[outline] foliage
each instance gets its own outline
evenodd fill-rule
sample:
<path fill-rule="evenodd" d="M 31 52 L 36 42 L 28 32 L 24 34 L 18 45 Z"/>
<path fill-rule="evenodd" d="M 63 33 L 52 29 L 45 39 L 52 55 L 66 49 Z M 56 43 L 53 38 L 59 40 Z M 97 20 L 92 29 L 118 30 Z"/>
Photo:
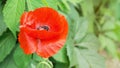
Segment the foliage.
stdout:
<path fill-rule="evenodd" d="M 105 50 L 108 54 L 114 58 L 120 59 L 120 53 L 118 49 L 118 48 L 120 44 L 120 12 L 120 1 L 118 0 L 0 0 L 0 53 L 0 68 L 106 68 L 105 63 L 105 59 L 103 56 L 99 55 L 98 51 Z M 69 27 L 69 33 L 66 44 L 64 46 L 57 54 L 52 57 L 48 59 L 44 59 L 39 56 L 35 54 L 29 55 L 24 54 L 19 45 L 18 40 L 17 42 L 17 37 L 19 30 L 19 23 L 21 14 L 25 11 L 31 11 L 34 10 L 34 9 L 45 6 L 51 7 L 63 14 L 65 15 L 68 21 Z"/>

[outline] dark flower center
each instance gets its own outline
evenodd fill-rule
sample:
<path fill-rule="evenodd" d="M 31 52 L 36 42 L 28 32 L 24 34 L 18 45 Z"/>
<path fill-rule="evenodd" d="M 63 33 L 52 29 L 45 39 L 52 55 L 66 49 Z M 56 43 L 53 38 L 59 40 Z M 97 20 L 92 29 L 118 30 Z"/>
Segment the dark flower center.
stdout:
<path fill-rule="evenodd" d="M 41 26 L 37 27 L 37 30 L 44 30 L 48 31 L 49 29 L 49 27 L 47 26 Z"/>

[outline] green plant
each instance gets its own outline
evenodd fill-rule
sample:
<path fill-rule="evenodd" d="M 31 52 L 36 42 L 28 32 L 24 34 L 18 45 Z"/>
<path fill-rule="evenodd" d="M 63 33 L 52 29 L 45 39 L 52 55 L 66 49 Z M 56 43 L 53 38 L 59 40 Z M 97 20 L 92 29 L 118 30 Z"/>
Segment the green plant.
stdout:
<path fill-rule="evenodd" d="M 120 1 L 118 0 L 0 0 L 0 68 L 106 68 L 105 62 L 105 58 L 103 56 L 99 55 L 98 51 L 105 51 L 114 58 L 115 58 L 119 59 L 120 57 L 119 47 L 120 43 L 120 16 L 119 10 L 120 5 Z M 31 11 L 35 9 L 43 6 L 47 6 L 52 8 L 56 10 L 62 14 L 66 17 L 69 25 L 69 34 L 67 38 L 67 41 L 63 48 L 56 54 L 48 59 L 45 59 L 35 54 L 27 55 L 22 51 L 17 40 L 19 29 L 20 18 L 23 12 L 26 11 Z"/>

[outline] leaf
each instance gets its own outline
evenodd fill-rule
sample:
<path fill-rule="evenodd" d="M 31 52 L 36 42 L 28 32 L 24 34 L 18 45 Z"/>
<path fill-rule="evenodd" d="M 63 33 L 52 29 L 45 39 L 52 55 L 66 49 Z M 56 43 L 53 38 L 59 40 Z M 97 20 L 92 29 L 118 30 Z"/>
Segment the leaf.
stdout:
<path fill-rule="evenodd" d="M 36 68 L 36 62 L 33 60 L 31 60 L 27 68 Z"/>
<path fill-rule="evenodd" d="M 3 23 L 3 18 L 2 9 L 1 2 L 0 5 L 0 37 L 3 33 L 4 32 L 5 32 L 7 28 L 4 22 Z"/>
<path fill-rule="evenodd" d="M 4 60 L 4 59 L 11 51 L 15 45 L 16 41 L 16 40 L 10 31 L 5 32 L 1 37 L 0 35 L 0 62 Z"/>
<path fill-rule="evenodd" d="M 59 2 L 58 2 L 58 6 L 62 12 L 63 11 L 64 13 L 68 13 L 69 10 L 70 10 L 70 7 L 68 5 L 65 0 L 64 0 L 64 2 L 62 2 L 63 0 L 59 0 Z M 65 2 L 65 3 L 64 3 Z M 66 4 L 65 3 L 66 3 Z"/>
<path fill-rule="evenodd" d="M 16 37 L 16 31 L 17 31 L 19 27 L 17 26 L 19 26 L 19 22 L 21 14 L 24 12 L 25 6 L 25 0 L 7 0 L 7 4 L 6 2 L 3 12 L 4 18 L 4 20 L 8 28 L 11 30 L 15 37 Z"/>
<path fill-rule="evenodd" d="M 93 20 L 92 18 L 94 17 L 93 1 L 92 0 L 83 0 L 82 2 L 80 2 L 80 4 L 82 9 L 83 14 L 85 17 L 88 17 L 88 18 Z M 88 6 L 88 3 L 89 3 L 89 6 Z M 93 16 L 93 17 L 92 16 Z M 91 18 L 90 17 L 91 17 Z"/>
<path fill-rule="evenodd" d="M 27 0 L 28 10 L 33 10 L 37 8 L 44 7 L 42 6 L 47 6 L 51 7 L 55 9 L 57 9 L 57 1 L 55 0 Z"/>
<path fill-rule="evenodd" d="M 15 63 L 13 59 L 13 55 L 12 54 L 10 55 L 6 58 L 4 62 L 0 63 L 0 68 L 18 68 Z"/>
<path fill-rule="evenodd" d="M 99 50 L 100 44 L 99 40 L 98 39 L 94 34 L 90 33 L 89 33 L 86 35 L 85 36 L 80 42 L 75 44 L 75 46 L 78 46 L 83 47 L 88 49 L 95 50 L 95 51 Z"/>
<path fill-rule="evenodd" d="M 78 21 L 80 22 L 76 22 L 76 24 L 75 28 L 76 26 L 75 31 L 75 35 L 74 39 L 76 43 L 81 41 L 83 37 L 87 34 L 88 28 L 88 21 L 87 23 L 86 19 L 82 19 L 82 18 Z"/>
<path fill-rule="evenodd" d="M 56 61 L 64 63 L 68 63 L 67 57 L 66 53 L 67 55 L 66 49 L 66 45 L 64 45 L 64 46 L 58 53 L 53 56 L 53 57 Z"/>
<path fill-rule="evenodd" d="M 57 62 L 54 67 L 55 68 L 69 68 L 68 65 L 69 64 L 59 63 Z"/>
<path fill-rule="evenodd" d="M 33 10 L 37 8 L 44 6 L 43 5 L 41 0 L 26 0 L 27 2 L 28 10 Z"/>
<path fill-rule="evenodd" d="M 71 6 L 71 10 L 68 15 L 68 19 L 70 32 L 69 34 L 72 34 L 73 37 L 72 37 L 75 41 L 75 43 L 80 42 L 85 35 L 87 34 L 88 28 L 88 20 L 87 22 L 86 18 L 80 17 L 78 12 L 77 11 L 74 7 L 74 6 L 71 5 L 70 8 Z M 74 13 L 74 14 L 73 15 L 73 13 Z"/>
<path fill-rule="evenodd" d="M 57 5 L 58 5 L 57 1 L 58 2 L 57 0 L 42 0 L 42 2 L 45 1 L 47 1 L 45 2 L 49 5 L 48 6 L 53 8 L 57 10 L 58 9 Z M 45 7 L 45 4 L 44 5 Z"/>
<path fill-rule="evenodd" d="M 70 7 L 68 2 L 64 0 L 62 0 L 62 2 L 68 11 L 69 9 L 70 11 Z"/>
<path fill-rule="evenodd" d="M 119 40 L 120 42 L 120 21 L 118 21 L 115 25 L 115 27 L 114 32 L 117 37 Z"/>
<path fill-rule="evenodd" d="M 77 63 L 76 68 L 106 68 L 105 65 L 105 63 L 104 58 L 99 55 L 94 51 L 93 50 L 85 49 L 75 48 L 76 57 L 78 64 Z"/>
<path fill-rule="evenodd" d="M 31 59 L 31 55 L 27 55 L 23 53 L 22 49 L 18 46 L 15 51 L 13 55 L 14 56 L 14 60 L 16 64 L 18 67 L 19 68 L 27 68 L 28 65 Z"/>
<path fill-rule="evenodd" d="M 77 4 L 81 2 L 82 1 L 84 0 L 67 0 L 70 2 L 74 5 L 77 6 Z"/>
<path fill-rule="evenodd" d="M 69 67 L 75 66 L 77 64 L 76 60 L 77 62 L 76 57 L 76 55 L 74 51 L 74 43 L 72 39 L 70 37 L 67 41 L 66 45 L 68 46 L 66 46 L 67 50 L 67 55 L 69 60 L 70 66 Z"/>
<path fill-rule="evenodd" d="M 114 40 L 119 40 L 119 36 L 118 38 L 116 34 L 114 31 L 107 31 L 109 32 L 105 32 L 105 35 L 113 39 Z"/>
<path fill-rule="evenodd" d="M 113 40 L 112 40 L 108 37 L 101 35 L 99 37 L 102 47 L 100 48 L 106 48 L 110 55 L 111 55 L 115 58 L 118 58 L 116 45 Z"/>
<path fill-rule="evenodd" d="M 93 32 L 94 31 L 93 28 L 94 30 L 93 23 L 95 19 L 95 15 L 94 10 L 93 1 L 91 0 L 82 0 L 84 1 L 80 2 L 80 7 L 81 5 L 82 12 L 84 16 L 88 21 L 89 23 L 88 22 L 89 27 L 88 25 L 89 29 L 88 28 L 89 32 Z M 88 5 L 89 3 L 89 7 Z"/>
<path fill-rule="evenodd" d="M 74 43 L 74 40 L 70 38 L 68 39 L 67 46 L 67 55 L 69 59 L 70 63 L 70 67 L 76 66 L 78 62 L 75 61 L 78 61 L 78 59 L 76 59 L 77 52 L 76 54 L 75 48 L 77 47 L 85 49 L 89 49 L 97 52 L 98 48 L 99 48 L 99 44 L 100 44 L 98 40 L 94 35 L 95 34 L 89 34 L 85 35 L 85 37 L 78 43 Z M 92 39 L 94 40 L 91 40 Z M 79 61 L 80 61 L 81 60 L 79 60 Z"/>
<path fill-rule="evenodd" d="M 119 0 L 115 0 L 115 2 L 111 2 L 114 4 L 112 6 L 114 7 L 111 7 L 115 9 L 113 9 L 116 19 L 119 19 L 120 21 L 120 12 L 119 14 L 120 10 L 119 8 L 120 6 L 120 1 Z"/>
<path fill-rule="evenodd" d="M 68 19 L 69 18 L 75 22 L 79 20 L 80 18 L 79 14 L 73 5 L 70 5 L 70 11 L 68 15 Z M 73 15 L 73 13 L 74 13 L 74 14 Z"/>
<path fill-rule="evenodd" d="M 73 38 L 74 38 L 76 30 L 76 26 L 79 21 L 80 21 L 80 17 L 79 14 L 76 9 L 75 9 L 73 5 L 70 5 L 71 9 L 71 10 L 67 16 L 67 18 L 69 25 L 69 35 Z M 74 14 L 73 15 L 73 13 L 74 13 Z"/>
<path fill-rule="evenodd" d="M 33 54 L 33 58 L 35 61 L 39 61 L 39 62 L 44 60 L 44 59 L 36 54 Z"/>
<path fill-rule="evenodd" d="M 114 24 L 115 20 L 111 18 L 104 20 L 106 21 L 102 28 L 102 30 L 107 30 L 105 31 L 110 30 L 116 29 L 115 28 L 115 22 Z M 104 19 L 105 19 L 105 18 L 104 17 Z"/>

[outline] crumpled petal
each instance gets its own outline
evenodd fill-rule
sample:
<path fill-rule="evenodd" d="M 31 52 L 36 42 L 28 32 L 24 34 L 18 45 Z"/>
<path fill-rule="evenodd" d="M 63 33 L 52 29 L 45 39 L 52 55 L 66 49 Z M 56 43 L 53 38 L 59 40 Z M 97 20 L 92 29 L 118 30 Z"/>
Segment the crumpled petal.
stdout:
<path fill-rule="evenodd" d="M 33 11 L 29 11 L 31 12 L 26 12 L 22 14 L 20 22 L 20 27 L 29 27 L 35 29 L 35 22 L 36 20 L 33 14 Z"/>
<path fill-rule="evenodd" d="M 44 39 L 50 39 L 60 35 L 62 33 L 60 32 L 51 32 L 44 30 L 37 30 L 26 27 L 21 27 L 20 29 L 27 33 L 28 35 L 35 38 Z"/>
<path fill-rule="evenodd" d="M 36 51 L 37 41 L 36 39 L 28 36 L 25 32 L 21 31 L 20 32 L 18 37 L 19 43 L 20 41 L 20 46 L 24 51 L 26 54 L 31 54 L 35 52 Z"/>
<path fill-rule="evenodd" d="M 37 22 L 39 25 L 49 25 L 50 29 L 50 31 L 56 31 L 54 32 L 59 31 L 60 31 L 64 28 L 62 28 L 64 24 L 65 23 L 60 21 L 60 16 L 61 16 L 58 12 L 51 8 L 47 7 L 43 7 L 41 8 L 36 9 L 34 12 L 33 11 L 35 18 L 36 16 Z"/>
<path fill-rule="evenodd" d="M 58 52 L 62 47 L 65 43 L 65 40 L 59 40 L 55 41 L 51 41 L 49 42 L 41 41 L 40 45 L 39 43 L 38 46 L 36 53 L 40 56 L 45 57 L 43 58 L 48 58 L 52 56 Z"/>
<path fill-rule="evenodd" d="M 60 37 L 54 37 L 54 39 L 50 40 L 52 39 L 48 40 L 43 40 L 39 41 L 39 42 L 36 53 L 40 56 L 45 57 L 43 58 L 48 58 L 53 55 L 57 53 L 63 46 L 65 44 L 68 32 L 68 26 L 67 22 L 64 17 L 65 16 L 61 16 L 61 22 L 64 22 L 65 23 L 63 29 L 64 27 L 64 31 L 63 31 L 61 35 L 60 33 Z"/>

